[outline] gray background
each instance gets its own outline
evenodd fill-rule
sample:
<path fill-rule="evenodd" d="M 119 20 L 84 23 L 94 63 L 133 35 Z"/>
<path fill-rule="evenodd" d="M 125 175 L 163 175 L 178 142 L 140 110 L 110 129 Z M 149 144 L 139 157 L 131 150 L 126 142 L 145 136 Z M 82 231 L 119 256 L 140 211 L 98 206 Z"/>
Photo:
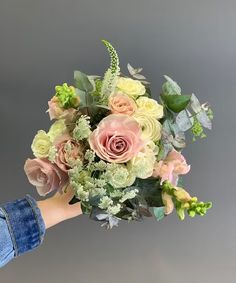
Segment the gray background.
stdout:
<path fill-rule="evenodd" d="M 48 101 L 54 93 L 54 86 L 63 82 L 72 82 L 74 68 L 85 72 L 102 75 L 109 63 L 109 58 L 99 39 L 106 38 L 117 47 L 123 69 L 128 61 L 135 66 L 143 66 L 145 75 L 152 81 L 152 89 L 157 98 L 163 79 L 162 75 L 167 74 L 179 82 L 185 93 L 195 92 L 203 102 L 209 100 L 215 112 L 214 131 L 207 134 L 209 138 L 189 145 L 185 152 L 188 161 L 192 166 L 192 171 L 185 179 L 185 184 L 191 193 L 197 194 L 200 199 L 214 201 L 214 207 L 205 218 L 188 219 L 181 223 L 174 214 L 159 223 L 150 218 L 143 223 L 122 223 L 118 229 L 107 232 L 84 216 L 64 223 L 48 231 L 43 245 L 35 251 L 15 260 L 0 271 L 0 282 L 36 283 L 47 282 L 53 283 L 76 282 L 90 283 L 95 282 L 129 283 L 158 282 L 164 283 L 175 282 L 234 282 L 236 273 L 236 236 L 235 213 L 236 190 L 235 185 L 235 149 L 236 129 L 235 125 L 236 37 L 235 1 L 200 0 L 196 1 L 190 0 L 120 0 L 116 1 L 106 0 L 95 1 L 89 0 L 43 0 L 39 1 L 25 0 L 0 0 L 0 7 L 0 153 L 1 183 L 0 198 L 1 202 L 17 198 L 29 193 L 38 198 L 34 189 L 27 181 L 23 171 L 24 160 L 31 155 L 30 146 L 33 136 L 40 127 L 47 129 L 50 123 L 46 111 Z"/>

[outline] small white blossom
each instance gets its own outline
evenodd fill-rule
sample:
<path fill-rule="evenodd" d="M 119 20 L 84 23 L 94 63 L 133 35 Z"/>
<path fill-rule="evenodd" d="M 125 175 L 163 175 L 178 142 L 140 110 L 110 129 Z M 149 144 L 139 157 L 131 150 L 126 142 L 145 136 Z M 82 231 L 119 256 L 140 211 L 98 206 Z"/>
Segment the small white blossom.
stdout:
<path fill-rule="evenodd" d="M 107 212 L 110 214 L 115 215 L 120 212 L 121 206 L 119 203 L 116 205 L 110 206 L 107 208 Z"/>
<path fill-rule="evenodd" d="M 103 196 L 101 199 L 99 204 L 98 207 L 102 209 L 106 209 L 111 205 L 113 204 L 113 200 L 107 196 Z"/>
<path fill-rule="evenodd" d="M 121 203 L 125 202 L 127 199 L 132 199 L 137 195 L 138 191 L 138 189 L 133 189 L 135 190 L 132 190 L 125 192 L 123 196 L 120 200 Z"/>

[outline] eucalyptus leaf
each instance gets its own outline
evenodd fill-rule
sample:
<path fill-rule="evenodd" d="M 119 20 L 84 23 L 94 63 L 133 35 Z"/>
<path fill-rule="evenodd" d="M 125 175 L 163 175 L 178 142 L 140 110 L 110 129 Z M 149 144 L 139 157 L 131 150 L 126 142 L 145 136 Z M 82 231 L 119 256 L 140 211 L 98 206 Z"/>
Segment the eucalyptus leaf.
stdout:
<path fill-rule="evenodd" d="M 212 128 L 212 123 L 210 119 L 204 110 L 202 110 L 196 114 L 197 121 L 198 120 L 201 124 L 202 126 L 206 128 L 211 130 Z"/>
<path fill-rule="evenodd" d="M 139 80 L 145 80 L 146 78 L 146 77 L 140 74 L 134 74 L 133 77 Z"/>
<path fill-rule="evenodd" d="M 143 69 L 144 68 L 135 68 L 130 65 L 130 63 L 128 63 L 127 66 L 129 73 L 133 76 L 136 74 L 140 73 Z"/>
<path fill-rule="evenodd" d="M 178 126 L 182 131 L 186 131 L 190 129 L 193 125 L 193 118 L 190 118 L 187 111 L 186 110 L 182 110 L 181 113 L 180 111 L 176 117 L 176 123 Z"/>
<path fill-rule="evenodd" d="M 172 143 L 175 148 L 180 149 L 184 149 L 182 148 L 186 147 L 186 143 L 184 138 L 180 136 L 177 135 L 173 140 L 173 141 Z"/>
<path fill-rule="evenodd" d="M 185 109 L 188 105 L 190 101 L 191 96 L 189 95 L 168 95 L 162 94 L 161 97 L 167 107 L 172 111 L 176 113 L 178 113 Z"/>
<path fill-rule="evenodd" d="M 169 77 L 165 75 L 164 77 L 166 80 L 167 81 L 163 84 L 162 89 L 162 93 L 168 95 L 181 95 L 181 89 L 179 85 L 173 80 Z"/>
<path fill-rule="evenodd" d="M 81 90 L 90 93 L 88 92 L 92 92 L 94 89 L 94 87 L 89 78 L 87 75 L 79 71 L 74 71 L 74 78 L 76 87 Z"/>
<path fill-rule="evenodd" d="M 191 96 L 190 105 L 193 111 L 196 113 L 200 112 L 202 108 L 201 109 L 201 105 L 198 99 L 195 94 L 192 94 Z"/>
<path fill-rule="evenodd" d="M 157 220 L 158 221 L 162 220 L 165 216 L 164 207 L 154 207 L 153 210 L 155 216 Z"/>

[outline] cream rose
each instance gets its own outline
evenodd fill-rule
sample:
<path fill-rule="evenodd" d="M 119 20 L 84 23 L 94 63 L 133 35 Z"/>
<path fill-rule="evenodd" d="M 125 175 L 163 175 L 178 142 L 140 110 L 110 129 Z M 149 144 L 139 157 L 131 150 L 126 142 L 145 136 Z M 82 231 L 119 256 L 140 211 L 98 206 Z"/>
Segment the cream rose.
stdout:
<path fill-rule="evenodd" d="M 48 135 L 50 138 L 51 142 L 54 142 L 57 137 L 66 133 L 67 132 L 67 128 L 65 123 L 65 119 L 60 119 L 53 123 L 49 130 Z"/>
<path fill-rule="evenodd" d="M 31 148 L 35 157 L 39 158 L 43 158 L 47 157 L 50 149 L 52 145 L 50 138 L 46 132 L 40 129 L 34 138 L 32 143 Z"/>
<path fill-rule="evenodd" d="M 158 141 L 161 137 L 161 131 L 162 127 L 160 122 L 154 118 L 145 114 L 140 112 L 136 112 L 132 117 L 134 117 L 139 124 L 142 130 L 142 137 L 143 139 L 148 141 L 150 140 L 154 141 Z"/>
<path fill-rule="evenodd" d="M 129 78 L 120 77 L 118 80 L 117 84 L 117 88 L 126 94 L 134 98 L 136 98 L 139 96 L 144 95 L 146 91 L 145 87 L 140 81 Z"/>
<path fill-rule="evenodd" d="M 159 119 L 163 117 L 163 106 L 159 104 L 158 103 L 156 100 L 146 97 L 141 97 L 136 100 L 136 103 L 138 107 L 138 111 L 143 112 L 147 115 L 157 119 Z"/>

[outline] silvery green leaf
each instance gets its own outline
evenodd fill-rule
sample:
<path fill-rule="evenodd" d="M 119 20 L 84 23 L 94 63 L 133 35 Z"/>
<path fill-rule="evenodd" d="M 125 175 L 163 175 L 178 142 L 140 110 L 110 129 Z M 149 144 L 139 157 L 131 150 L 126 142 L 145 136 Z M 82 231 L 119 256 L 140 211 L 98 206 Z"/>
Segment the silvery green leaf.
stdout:
<path fill-rule="evenodd" d="M 196 117 L 203 127 L 204 127 L 211 130 L 212 128 L 212 123 L 210 119 L 204 110 L 201 110 L 200 112 L 196 114 Z"/>
<path fill-rule="evenodd" d="M 170 122 L 169 121 L 170 128 L 174 135 L 175 136 L 181 133 L 182 133 L 182 131 L 176 123 Z"/>
<path fill-rule="evenodd" d="M 179 112 L 177 116 L 176 117 L 176 123 L 180 129 L 180 130 L 185 131 L 189 130 L 193 125 L 193 118 L 190 118 L 187 111 L 186 110 L 182 110 L 184 111 Z"/>
<path fill-rule="evenodd" d="M 108 229 L 111 229 L 115 226 L 119 226 L 118 225 L 120 218 L 117 217 L 110 214 L 100 214 L 96 216 L 99 221 L 104 221 L 104 223 L 100 226 L 104 226 Z"/>
<path fill-rule="evenodd" d="M 150 82 L 143 80 L 141 80 L 142 84 L 147 85 L 151 84 L 150 83 Z"/>
<path fill-rule="evenodd" d="M 186 143 L 184 138 L 180 136 L 176 136 L 172 143 L 175 148 L 181 149 L 185 147 L 186 147 Z"/>
<path fill-rule="evenodd" d="M 136 70 L 135 68 L 136 74 L 141 72 L 143 69 L 144 68 L 136 68 Z"/>
<path fill-rule="evenodd" d="M 135 73 L 136 75 L 136 72 L 134 68 L 128 63 L 127 66 L 129 73 L 133 76 Z"/>
<path fill-rule="evenodd" d="M 162 88 L 163 94 L 170 95 L 181 95 L 181 89 L 179 85 L 173 80 L 169 77 L 165 75 L 164 74 L 164 79 L 165 77 L 166 81 L 163 85 Z"/>
<path fill-rule="evenodd" d="M 106 220 L 107 219 L 109 215 L 104 213 L 105 214 L 100 214 L 96 215 L 96 217 L 99 221 L 104 220 Z"/>
<path fill-rule="evenodd" d="M 133 77 L 140 80 L 145 80 L 146 78 L 146 77 L 142 75 L 137 73 L 138 74 L 134 74 Z"/>
<path fill-rule="evenodd" d="M 201 109 L 201 105 L 198 99 L 195 95 L 196 94 L 192 94 L 191 97 L 190 101 L 190 105 L 193 111 L 196 113 L 200 112 L 202 108 Z"/>

